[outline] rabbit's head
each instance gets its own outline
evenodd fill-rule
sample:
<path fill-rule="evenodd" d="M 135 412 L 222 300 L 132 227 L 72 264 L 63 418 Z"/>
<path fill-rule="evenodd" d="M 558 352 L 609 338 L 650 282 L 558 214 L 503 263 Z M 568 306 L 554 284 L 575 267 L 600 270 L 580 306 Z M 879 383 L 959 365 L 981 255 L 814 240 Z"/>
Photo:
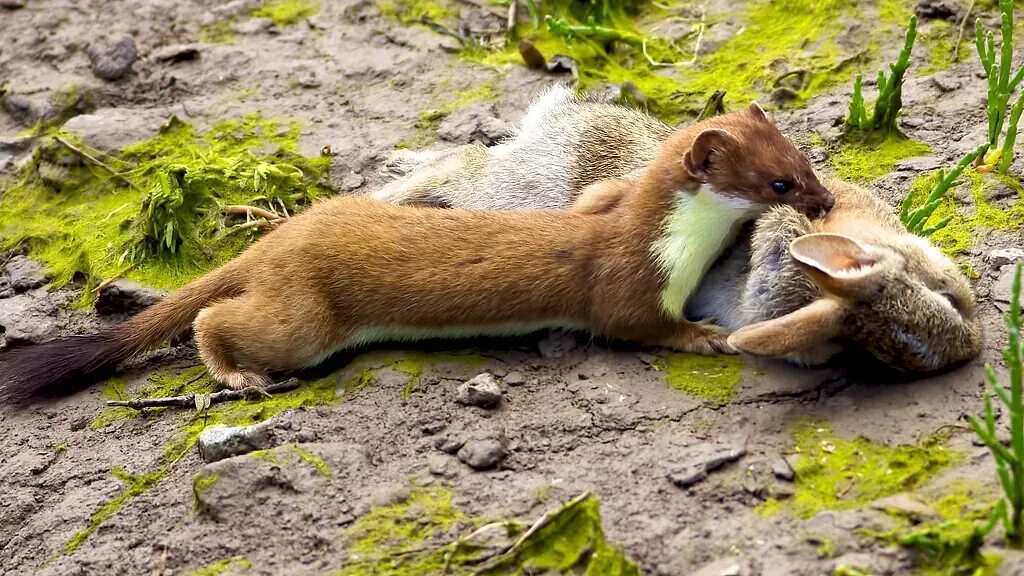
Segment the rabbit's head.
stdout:
<path fill-rule="evenodd" d="M 806 233 L 812 226 L 797 213 L 780 209 L 758 224 L 752 245 L 751 271 L 744 299 L 748 318 L 752 323 L 734 332 L 728 343 L 740 351 L 760 356 L 787 356 L 796 361 L 813 364 L 828 359 L 820 354 L 807 354 L 836 341 L 854 344 L 894 369 L 912 372 L 931 372 L 968 359 L 981 352 L 981 331 L 972 290 L 958 266 L 926 240 L 884 222 L 862 238 L 833 232 Z M 757 241 L 762 234 L 776 241 Z M 828 222 L 817 229 L 828 229 Z"/>

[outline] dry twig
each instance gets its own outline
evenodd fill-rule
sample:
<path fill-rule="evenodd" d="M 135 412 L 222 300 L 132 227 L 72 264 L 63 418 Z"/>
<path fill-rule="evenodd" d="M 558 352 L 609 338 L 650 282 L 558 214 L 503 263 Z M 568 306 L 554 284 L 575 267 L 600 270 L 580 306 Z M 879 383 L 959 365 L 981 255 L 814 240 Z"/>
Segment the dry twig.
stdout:
<path fill-rule="evenodd" d="M 290 378 L 282 382 L 272 384 L 264 389 L 251 387 L 240 390 L 224 390 L 207 395 L 210 405 L 249 398 L 252 394 L 265 395 L 289 391 L 296 388 L 301 384 L 297 378 Z M 159 398 L 140 398 L 123 401 L 115 400 L 108 401 L 107 405 L 113 407 L 125 407 L 137 410 L 154 407 L 171 407 L 192 408 L 196 407 L 197 394 L 188 394 L 180 396 Z"/>
<path fill-rule="evenodd" d="M 121 180 L 133 188 L 140 192 L 144 192 L 138 185 L 107 164 L 61 137 L 55 134 L 54 140 L 95 165 L 100 167 L 109 172 L 115 177 Z"/>
<path fill-rule="evenodd" d="M 976 0 L 971 0 L 971 1 L 958 27 L 958 34 L 954 45 L 953 54 L 953 62 L 959 62 L 959 47 L 963 37 L 966 23 L 975 5 Z"/>

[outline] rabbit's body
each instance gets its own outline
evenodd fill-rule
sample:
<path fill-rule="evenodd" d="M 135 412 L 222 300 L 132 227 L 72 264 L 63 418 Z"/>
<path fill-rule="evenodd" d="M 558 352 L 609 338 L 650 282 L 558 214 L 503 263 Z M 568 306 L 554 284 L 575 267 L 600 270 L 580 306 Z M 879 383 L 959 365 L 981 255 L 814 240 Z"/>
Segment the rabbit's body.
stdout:
<path fill-rule="evenodd" d="M 851 341 L 898 370 L 931 371 L 975 356 L 980 350 L 980 331 L 970 287 L 956 265 L 923 239 L 907 232 L 888 207 L 867 190 L 837 180 L 823 181 L 836 196 L 836 205 L 826 218 L 812 221 L 792 209 L 777 208 L 762 216 L 708 272 L 685 307 L 688 319 L 708 319 L 733 330 L 746 326 L 729 341 L 745 352 L 782 356 L 797 364 L 822 365 Z M 437 153 L 403 153 L 388 165 L 402 176 L 373 196 L 394 203 L 427 203 L 464 208 L 515 209 L 568 207 L 588 185 L 605 178 L 636 179 L 656 153 L 658 141 L 672 130 L 658 121 L 623 107 L 580 101 L 564 88 L 556 87 L 538 99 L 510 140 L 493 147 L 464 146 Z M 811 271 L 789 253 L 794 239 L 818 233 L 839 234 L 855 243 L 819 242 L 825 252 L 855 252 L 854 245 L 886 262 L 885 268 L 873 268 L 880 283 L 849 291 L 824 278 L 820 270 Z M 762 336 L 775 340 L 770 347 Z M 838 306 L 825 306 L 824 299 Z"/>

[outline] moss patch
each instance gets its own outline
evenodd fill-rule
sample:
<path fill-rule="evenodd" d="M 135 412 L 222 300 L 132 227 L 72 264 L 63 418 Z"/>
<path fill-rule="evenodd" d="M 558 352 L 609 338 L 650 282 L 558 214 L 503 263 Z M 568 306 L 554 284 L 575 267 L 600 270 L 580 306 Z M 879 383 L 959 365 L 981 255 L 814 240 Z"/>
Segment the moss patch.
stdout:
<path fill-rule="evenodd" d="M 842 28 L 837 21 L 859 17 L 857 3 L 851 0 L 762 0 L 746 4 L 742 13 L 730 18 L 742 27 L 711 52 L 694 54 L 697 28 L 690 37 L 670 41 L 650 32 L 676 14 L 677 5 L 648 2 L 617 2 L 608 14 L 599 14 L 594 20 L 620 40 L 608 43 L 605 37 L 591 33 L 566 34 L 557 27 L 518 25 L 515 37 L 529 39 L 546 57 L 564 53 L 580 63 L 580 84 L 582 89 L 609 83 L 633 82 L 647 98 L 646 108 L 671 124 L 696 115 L 714 90 L 725 90 L 730 101 L 741 105 L 779 89 L 786 90 L 795 105 L 819 93 L 851 79 L 852 71 L 848 69 L 853 59 L 844 57 L 835 39 Z M 878 42 L 887 34 L 904 26 L 910 14 L 908 1 L 886 0 L 878 3 L 879 20 L 886 25 L 875 27 L 858 58 L 868 64 L 879 56 Z M 557 1 L 546 3 L 548 12 L 575 29 L 586 28 L 587 21 L 598 9 L 598 3 Z M 497 52 L 471 48 L 464 53 L 467 59 L 489 65 L 523 62 L 515 44 Z"/>
<path fill-rule="evenodd" d="M 74 535 L 64 548 L 64 553 L 73 552 L 108 518 L 117 512 L 133 498 L 147 491 L 158 483 L 178 460 L 194 447 L 202 430 L 216 424 L 235 426 L 251 425 L 265 420 L 288 409 L 325 405 L 334 401 L 337 378 L 332 376 L 302 383 L 298 389 L 269 397 L 261 397 L 212 406 L 207 412 L 195 415 L 165 445 L 159 468 L 153 473 L 132 476 L 120 468 L 115 468 L 114 476 L 126 484 L 124 490 L 107 503 L 101 505 L 90 519 L 86 527 Z M 154 396 L 175 395 L 191 392 L 213 392 L 214 384 L 201 366 L 179 370 L 165 370 L 153 375 L 142 390 L 151 389 Z M 106 423 L 131 415 L 118 412 L 96 419 Z M 115 386 L 108 383 L 104 390 L 113 390 Z M 148 414 L 153 411 L 166 409 L 147 409 Z"/>
<path fill-rule="evenodd" d="M 366 353 L 355 358 L 342 370 L 337 373 L 346 396 L 376 383 L 384 371 L 389 370 L 401 373 L 407 376 L 403 391 L 403 397 L 408 398 L 420 382 L 426 368 L 436 371 L 454 371 L 461 377 L 469 377 L 488 362 L 487 358 L 471 353 L 440 353 L 382 351 Z"/>
<path fill-rule="evenodd" d="M 247 558 L 240 556 L 230 558 L 221 560 L 207 566 L 188 573 L 188 576 L 220 576 L 224 574 L 233 573 L 250 570 L 253 566 Z"/>
<path fill-rule="evenodd" d="M 118 466 L 112 470 L 112 476 L 124 484 L 123 490 L 111 500 L 100 506 L 91 516 L 86 527 L 75 534 L 64 546 L 63 553 L 71 553 L 78 549 L 100 526 L 106 520 L 121 510 L 128 501 L 152 488 L 166 475 L 167 470 L 163 468 L 154 473 L 137 475 L 131 474 L 122 467 Z"/>
<path fill-rule="evenodd" d="M 953 59 L 954 45 L 958 31 L 956 27 L 945 21 L 935 19 L 926 31 L 919 33 L 919 41 L 928 49 L 928 56 L 927 63 L 917 71 L 918 75 L 924 76 L 948 69 L 954 63 Z M 961 40 L 959 51 L 961 59 L 975 57 L 972 47 L 966 42 Z"/>
<path fill-rule="evenodd" d="M 497 96 L 496 85 L 492 82 L 487 82 L 477 87 L 449 92 L 449 81 L 440 83 L 437 92 L 446 96 L 439 96 L 438 100 L 444 102 L 436 108 L 421 111 L 413 126 L 415 130 L 415 136 L 398 144 L 399 148 L 421 148 L 431 145 L 435 140 L 437 131 L 443 119 L 452 113 L 475 102 L 488 102 L 496 100 Z"/>
<path fill-rule="evenodd" d="M 322 458 L 296 445 L 292 445 L 291 449 L 302 461 L 313 465 L 320 474 L 328 478 L 331 478 L 333 474 L 329 467 Z"/>
<path fill-rule="evenodd" d="M 830 155 L 830 161 L 841 179 L 858 182 L 869 182 L 891 172 L 897 163 L 905 159 L 924 155 L 932 151 L 929 145 L 919 141 L 893 135 L 878 141 L 852 142 L 844 144 L 837 151 Z"/>
<path fill-rule="evenodd" d="M 944 228 L 934 233 L 931 238 L 947 255 L 954 256 L 964 253 L 973 246 L 975 232 L 980 229 L 1018 230 L 1024 227 L 1024 188 L 1019 181 L 1010 176 L 994 174 L 983 174 L 967 169 L 961 178 L 969 184 L 969 192 L 974 203 L 973 214 L 968 214 L 967 210 L 960 207 L 960 202 L 953 193 L 949 193 L 927 222 L 925 227 L 933 225 L 950 216 L 950 223 Z M 921 205 L 938 179 L 938 173 L 932 173 L 917 177 L 911 187 L 912 208 Z M 1017 197 L 1009 208 L 1000 208 L 991 204 L 986 197 L 987 191 L 997 186 L 1008 186 Z"/>
<path fill-rule="evenodd" d="M 542 573 L 583 574 L 589 576 L 640 576 L 639 568 L 617 549 L 608 544 L 603 532 L 599 507 L 596 499 L 589 497 L 568 504 L 555 513 L 552 520 L 524 542 L 516 552 L 507 554 L 498 562 L 480 571 L 481 575 L 526 574 Z"/>
<path fill-rule="evenodd" d="M 743 367 L 743 360 L 738 356 L 721 355 L 711 356 L 670 352 L 664 355 L 651 366 L 664 372 L 666 382 L 675 389 L 722 404 L 726 404 L 735 398 Z"/>
<path fill-rule="evenodd" d="M 442 545 L 432 548 L 424 546 L 440 534 L 445 534 L 454 529 L 476 524 L 452 504 L 452 492 L 441 487 L 413 491 L 404 502 L 374 508 L 346 531 L 344 539 L 350 542 L 347 547 L 349 555 L 346 565 L 334 576 L 353 576 L 373 573 L 401 575 L 438 574 L 444 573 L 446 550 Z"/>
<path fill-rule="evenodd" d="M 457 5 L 448 3 L 429 0 L 378 0 L 376 4 L 383 14 L 402 23 L 417 23 L 426 19 L 433 22 L 439 22 L 460 16 Z"/>
<path fill-rule="evenodd" d="M 998 573 L 1000 559 L 997 555 L 980 551 L 984 540 L 983 528 L 998 497 L 995 487 L 962 483 L 945 486 L 941 495 L 925 500 L 939 514 L 940 518 L 916 524 L 897 516 L 901 526 L 886 533 L 870 535 L 886 544 L 902 546 L 914 552 L 922 574 L 939 576 L 969 574 L 973 576 L 993 576 Z"/>
<path fill-rule="evenodd" d="M 278 26 L 288 26 L 315 15 L 320 9 L 319 3 L 311 0 L 273 0 L 254 10 L 251 16 L 271 19 Z"/>
<path fill-rule="evenodd" d="M 198 511 L 201 507 L 201 503 L 205 492 L 207 491 L 219 481 L 220 477 L 216 474 L 207 474 L 202 472 L 193 478 L 192 486 L 194 499 L 194 509 Z"/>
<path fill-rule="evenodd" d="M 0 208 L 0 250 L 25 245 L 33 257 L 47 264 L 57 287 L 81 273 L 89 285 L 118 274 L 153 287 L 175 288 L 234 257 L 258 235 L 253 229 L 230 228 L 221 212 L 222 205 L 241 204 L 279 208 L 282 201 L 291 212 L 334 190 L 326 184 L 330 158 L 307 158 L 297 154 L 298 126 L 250 115 L 242 119 L 221 121 L 204 134 L 197 134 L 190 125 L 172 117 L 155 138 L 126 148 L 116 158 L 88 148 L 67 134 L 54 134 L 25 169 L 19 182 L 5 192 Z M 117 172 L 119 176 L 78 155 L 60 141 L 82 149 Z"/>
<path fill-rule="evenodd" d="M 824 510 L 841 510 L 857 508 L 880 498 L 916 488 L 931 476 L 959 460 L 961 455 L 944 447 L 939 440 L 931 439 L 920 445 L 888 446 L 874 443 L 861 437 L 851 440 L 835 437 L 826 423 L 811 421 L 798 424 L 794 431 L 795 451 L 800 456 L 794 467 L 796 479 L 796 492 L 791 501 L 780 503 L 771 499 L 757 509 L 760 514 L 769 515 L 784 509 L 799 518 L 809 518 Z"/>
<path fill-rule="evenodd" d="M 477 560 L 480 550 L 451 536 L 456 532 L 465 534 L 485 523 L 482 519 L 467 516 L 452 504 L 452 493 L 446 488 L 415 489 L 405 501 L 373 509 L 353 525 L 344 536 L 349 554 L 347 564 L 334 574 L 338 576 L 377 574 L 408 576 L 425 574 L 480 575 L 554 573 L 612 576 L 639 575 L 637 567 L 606 541 L 602 528 L 598 503 L 592 496 L 576 500 L 553 512 L 549 522 L 512 551 L 483 565 Z M 523 533 L 529 526 L 513 522 L 501 522 L 510 540 Z M 435 544 L 441 538 L 445 543 Z"/>

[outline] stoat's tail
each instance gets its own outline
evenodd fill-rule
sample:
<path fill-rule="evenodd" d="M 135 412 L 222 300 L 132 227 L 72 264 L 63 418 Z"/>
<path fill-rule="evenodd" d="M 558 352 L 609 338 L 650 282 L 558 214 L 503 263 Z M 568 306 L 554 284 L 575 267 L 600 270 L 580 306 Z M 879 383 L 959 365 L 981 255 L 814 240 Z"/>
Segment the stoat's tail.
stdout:
<path fill-rule="evenodd" d="M 37 345 L 14 349 L 0 356 L 0 399 L 7 401 L 23 399 L 38 391 L 70 391 L 89 385 L 100 375 L 112 371 L 118 364 L 167 340 L 187 328 L 200 310 L 217 300 L 239 296 L 243 291 L 242 275 L 231 271 L 232 263 L 206 275 L 189 284 L 121 324 L 97 334 L 63 338 Z"/>

